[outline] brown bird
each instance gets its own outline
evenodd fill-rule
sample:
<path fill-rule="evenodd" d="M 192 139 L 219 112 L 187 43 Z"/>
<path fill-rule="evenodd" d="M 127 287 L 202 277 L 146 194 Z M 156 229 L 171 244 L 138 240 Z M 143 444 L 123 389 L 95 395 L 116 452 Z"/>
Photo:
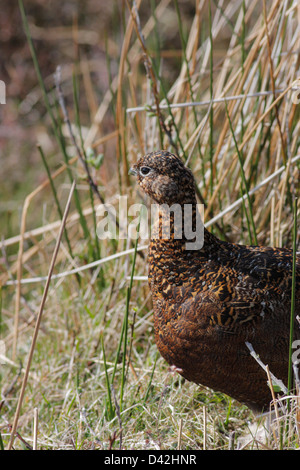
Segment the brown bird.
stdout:
<path fill-rule="evenodd" d="M 192 173 L 177 156 L 162 150 L 143 156 L 131 169 L 143 191 L 151 197 L 160 208 L 159 216 L 151 235 L 148 258 L 149 266 L 149 284 L 153 298 L 155 339 L 160 353 L 170 365 L 176 366 L 180 374 L 188 380 L 224 393 L 247 405 L 256 412 L 268 408 L 272 398 L 265 371 L 250 354 L 246 342 L 250 344 L 263 363 L 268 365 L 273 376 L 287 384 L 289 347 L 293 254 L 291 249 L 256 246 L 245 246 L 220 240 L 199 224 L 194 178 Z M 296 266 L 295 315 L 300 315 L 300 257 L 298 252 Z M 295 339 L 300 339 L 299 325 L 295 319 L 294 331 Z M 203 244 L 197 240 L 197 233 L 203 233 Z M 185 209 L 189 209 L 190 219 L 184 216 Z M 185 228 L 188 220 L 189 228 Z"/>

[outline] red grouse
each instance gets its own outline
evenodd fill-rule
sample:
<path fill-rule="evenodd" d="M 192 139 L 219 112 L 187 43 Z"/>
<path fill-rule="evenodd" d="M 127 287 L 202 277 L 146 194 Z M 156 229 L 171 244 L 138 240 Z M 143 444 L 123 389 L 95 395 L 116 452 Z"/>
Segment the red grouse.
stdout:
<path fill-rule="evenodd" d="M 291 249 L 239 245 L 219 240 L 202 226 L 203 242 L 198 246 L 187 239 L 185 227 L 188 217 L 184 217 L 184 208 L 190 208 L 190 232 L 194 237 L 199 229 L 196 202 L 195 184 L 193 174 L 178 157 L 166 151 L 157 151 L 142 157 L 131 169 L 143 191 L 151 197 L 160 208 L 160 214 L 151 237 L 149 249 L 149 284 L 152 294 L 154 310 L 154 323 L 156 344 L 161 354 L 170 365 L 175 365 L 186 379 L 224 393 L 247 405 L 257 412 L 268 407 L 272 399 L 266 373 L 250 354 L 246 342 L 251 343 L 254 350 L 277 378 L 287 384 L 292 280 L 292 253 Z M 295 316 L 300 314 L 300 257 L 298 252 L 296 266 L 296 295 Z M 294 333 L 296 340 L 300 338 L 299 324 L 295 321 Z M 175 208 L 182 209 L 182 218 L 177 216 Z"/>

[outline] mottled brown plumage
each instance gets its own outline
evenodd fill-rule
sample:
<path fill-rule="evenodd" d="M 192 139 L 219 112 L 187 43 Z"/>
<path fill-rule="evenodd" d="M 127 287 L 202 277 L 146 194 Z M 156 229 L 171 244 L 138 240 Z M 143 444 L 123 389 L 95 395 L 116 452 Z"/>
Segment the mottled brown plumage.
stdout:
<path fill-rule="evenodd" d="M 272 399 L 265 372 L 251 356 L 245 342 L 250 342 L 256 352 L 277 378 L 287 384 L 291 297 L 292 250 L 258 246 L 244 246 L 221 241 L 204 229 L 204 243 L 201 249 L 193 250 L 185 248 L 187 240 L 182 229 L 180 238 L 174 234 L 174 216 L 163 208 L 151 238 L 149 249 L 149 283 L 153 298 L 155 337 L 158 349 L 168 363 L 177 367 L 186 379 L 225 393 L 259 411 L 268 406 Z M 140 158 L 132 169 L 141 188 L 158 204 L 179 204 L 183 208 L 185 204 L 191 204 L 193 209 L 192 227 L 196 228 L 196 201 L 194 177 L 178 157 L 166 151 L 157 151 Z M 297 254 L 296 314 L 300 316 L 300 258 Z M 162 237 L 162 228 L 171 220 L 171 236 L 168 240 Z M 299 324 L 295 322 L 295 338 L 300 338 Z"/>

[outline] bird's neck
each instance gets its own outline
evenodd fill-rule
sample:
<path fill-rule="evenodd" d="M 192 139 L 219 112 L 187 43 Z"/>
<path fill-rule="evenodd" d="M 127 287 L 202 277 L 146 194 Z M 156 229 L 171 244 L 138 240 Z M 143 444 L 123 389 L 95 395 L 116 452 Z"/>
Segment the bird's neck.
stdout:
<path fill-rule="evenodd" d="M 217 249 L 218 239 L 206 230 L 203 224 L 196 203 L 190 207 L 173 212 L 169 210 L 165 207 L 160 209 L 160 213 L 155 222 L 151 235 L 148 257 L 149 265 L 148 278 L 153 295 L 160 297 L 162 290 L 170 285 L 181 285 L 184 281 L 184 277 L 182 273 L 185 272 L 185 276 L 193 276 L 194 271 L 199 269 L 199 265 L 206 262 Z"/>
<path fill-rule="evenodd" d="M 186 250 L 191 250 L 196 251 L 204 249 L 216 241 L 215 237 L 205 229 L 203 222 L 202 205 L 197 205 L 195 197 L 182 204 L 175 203 L 171 204 L 165 204 L 157 205 L 155 214 L 153 227 L 151 235 L 151 244 L 167 245 L 168 249 L 172 249 L 181 251 Z"/>

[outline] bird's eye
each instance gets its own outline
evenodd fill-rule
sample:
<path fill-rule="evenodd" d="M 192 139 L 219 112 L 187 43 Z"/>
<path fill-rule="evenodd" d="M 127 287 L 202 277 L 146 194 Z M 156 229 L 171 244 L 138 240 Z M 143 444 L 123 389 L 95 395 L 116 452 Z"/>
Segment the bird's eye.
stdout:
<path fill-rule="evenodd" d="M 144 166 L 140 168 L 140 172 L 141 176 L 145 176 L 149 174 L 151 170 L 151 168 Z"/>

